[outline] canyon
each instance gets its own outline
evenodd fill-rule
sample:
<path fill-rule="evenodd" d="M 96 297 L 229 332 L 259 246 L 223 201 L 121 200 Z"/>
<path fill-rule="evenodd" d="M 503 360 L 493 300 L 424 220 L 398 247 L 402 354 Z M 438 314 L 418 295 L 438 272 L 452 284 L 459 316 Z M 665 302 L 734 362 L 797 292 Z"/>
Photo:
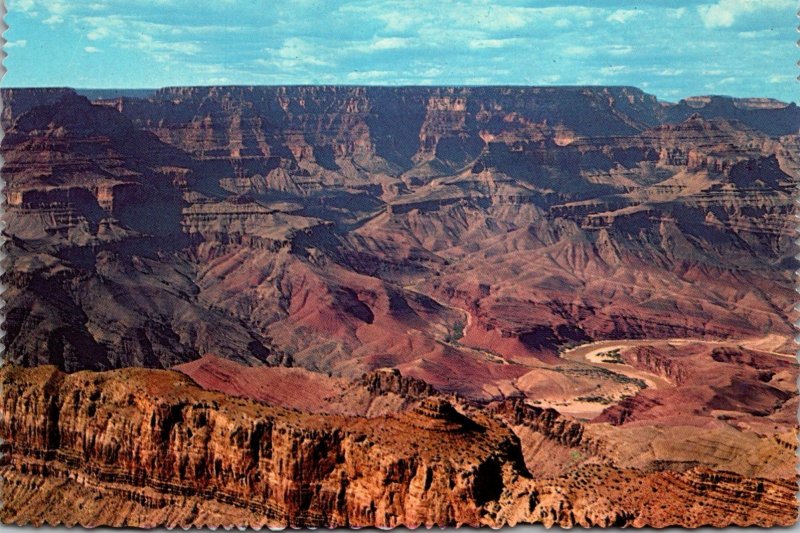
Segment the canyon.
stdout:
<path fill-rule="evenodd" d="M 793 335 L 796 257 L 793 198 L 800 173 L 800 112 L 794 103 L 704 95 L 669 104 L 632 87 L 480 87 L 234 86 L 230 87 L 172 87 L 134 96 L 60 89 L 2 89 L 3 176 L 6 186 L 5 365 L 0 432 L 8 459 L 3 466 L 3 522 L 131 526 L 227 524 L 285 526 L 501 525 L 539 521 L 547 525 L 789 525 L 796 521 L 797 368 Z"/>

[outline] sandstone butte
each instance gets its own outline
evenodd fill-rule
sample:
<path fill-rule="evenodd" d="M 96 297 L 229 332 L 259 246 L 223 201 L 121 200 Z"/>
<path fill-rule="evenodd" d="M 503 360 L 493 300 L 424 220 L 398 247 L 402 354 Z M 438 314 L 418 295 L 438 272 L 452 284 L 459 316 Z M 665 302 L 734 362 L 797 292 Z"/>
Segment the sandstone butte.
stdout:
<path fill-rule="evenodd" d="M 788 525 L 796 521 L 797 364 L 794 358 L 795 193 L 799 174 L 798 106 L 774 101 L 705 96 L 668 104 L 632 87 L 175 87 L 111 98 L 65 89 L 4 89 L 2 117 L 8 267 L 3 275 L 7 360 L 2 373 L 3 522 L 133 526 L 226 524 L 284 526 L 504 525 L 508 524 L 669 526 Z"/>

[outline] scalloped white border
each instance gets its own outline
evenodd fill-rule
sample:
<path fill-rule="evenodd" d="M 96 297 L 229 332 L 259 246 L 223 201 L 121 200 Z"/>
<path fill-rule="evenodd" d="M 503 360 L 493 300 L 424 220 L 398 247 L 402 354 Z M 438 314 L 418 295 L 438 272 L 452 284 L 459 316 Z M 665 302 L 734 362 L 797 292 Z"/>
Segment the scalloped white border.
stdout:
<path fill-rule="evenodd" d="M 3 232 L 6 224 L 4 219 L 6 202 L 5 187 L 2 171 L 4 160 L 0 152 L 0 276 L 5 273 L 6 261 L 5 244 L 7 240 Z M 0 0 L 0 88 L 7 72 L 5 61 L 8 55 L 5 49 L 7 41 L 3 35 L 9 29 L 5 19 L 7 12 L 6 0 Z M 4 327 L 5 319 L 5 300 L 2 296 L 5 291 L 5 287 L 0 277 L 0 366 L 5 362 L 5 331 Z M 794 216 L 797 221 L 795 244 L 800 248 L 800 183 L 796 187 L 795 199 L 796 211 Z M 511 526 L 520 533 L 531 531 L 540 531 L 544 528 L 538 524 Z M 0 524 L 0 532 L 39 529 L 29 526 L 17 527 Z M 800 365 L 800 318 L 793 324 L 798 332 L 795 341 L 798 345 L 796 356 Z M 795 469 L 800 477 L 800 431 L 797 435 L 798 443 L 796 454 L 798 461 Z M 57 526 L 48 526 L 48 530 L 68 532 L 72 529 L 62 525 Z M 800 295 L 800 268 L 794 272 L 796 280 L 796 292 Z M 249 529 L 243 526 L 223 527 L 227 530 L 236 529 L 243 531 Z M 701 527 L 695 531 L 717 531 L 717 528 Z M 148 531 L 171 531 L 171 528 L 157 527 Z M 0 121 L 0 145 L 4 137 L 4 131 Z M 800 521 L 788 530 L 800 531 Z M 800 296 L 798 296 L 798 301 L 795 307 L 795 311 L 800 312 Z M 0 115 L 5 107 L 0 94 Z M 99 527 L 94 531 L 114 531 L 108 528 Z M 2 484 L 0 479 L 0 507 L 2 504 Z M 800 406 L 798 406 L 797 419 L 800 425 Z M 620 528 L 605 528 L 603 531 L 614 531 Z M 800 6 L 795 16 L 800 20 Z M 800 73 L 795 79 L 795 83 L 800 83 Z M 460 529 L 479 531 L 474 528 L 465 527 Z M 800 485 L 798 485 L 798 502 L 800 502 Z M 796 384 L 800 391 L 800 375 Z M 800 249 L 795 257 L 800 261 Z M 452 530 L 457 528 L 442 528 L 443 531 Z M 800 49 L 800 38 L 795 43 Z M 796 30 L 800 33 L 800 21 Z M 175 528 L 187 531 L 191 528 Z M 800 58 L 797 62 L 797 67 L 800 68 Z M 800 135 L 800 126 L 797 133 Z M 500 529 L 506 530 L 507 526 Z"/>
<path fill-rule="evenodd" d="M 2 281 L 2 276 L 5 272 L 6 264 L 6 258 L 5 247 L 6 239 L 3 232 L 5 228 L 5 183 L 2 173 L 2 169 L 4 161 L 0 152 L 0 367 L 5 361 L 5 300 L 2 295 L 5 291 L 5 287 Z M 5 77 L 7 70 L 5 66 L 6 53 L 5 48 L 7 41 L 4 36 L 8 26 L 5 20 L 7 9 L 5 0 L 0 0 L 0 87 L 2 87 L 2 81 Z M 0 145 L 4 137 L 2 123 L 0 120 Z M 0 506 L 2 506 L 2 480 L 0 480 Z M 4 107 L 2 97 L 0 94 L 0 116 Z M 11 528 L 0 523 L 0 532 Z M 0 387 L 0 396 L 2 396 L 2 387 Z"/>
<path fill-rule="evenodd" d="M 6 238 L 3 232 L 5 229 L 5 214 L 6 196 L 4 192 L 5 188 L 5 182 L 2 175 L 2 169 L 4 161 L 1 153 L 0 155 L 0 276 L 5 273 L 6 263 L 6 257 L 5 248 Z M 0 0 L 0 87 L 2 87 L 2 81 L 5 77 L 7 70 L 5 66 L 5 60 L 8 54 L 5 50 L 6 41 L 4 34 L 8 28 L 5 19 L 7 13 L 6 0 Z M 0 365 L 4 363 L 5 349 L 5 331 L 4 327 L 5 319 L 5 300 L 2 296 L 5 291 L 5 287 L 2 282 L 2 278 L 0 277 Z M 1 121 L 0 123 L 0 143 L 2 143 L 4 137 L 4 133 Z M 4 108 L 1 94 L 0 97 L 0 115 Z"/>
<path fill-rule="evenodd" d="M 798 224 L 795 229 L 795 243 L 798 252 L 794 259 L 800 260 L 800 182 L 795 187 L 795 211 L 794 216 Z M 800 478 L 800 430 L 796 435 L 796 472 Z M 798 334 L 795 338 L 795 343 L 799 346 L 795 357 L 800 365 L 800 317 L 794 324 Z M 792 528 L 794 530 L 800 530 L 800 483 L 798 483 L 797 490 L 798 520 Z M 796 286 L 795 291 L 800 295 L 800 268 L 795 271 Z M 800 313 L 800 296 L 794 308 L 795 312 Z M 800 425 L 800 405 L 798 405 L 798 410 L 796 414 L 797 424 Z M 795 89 L 797 89 L 800 81 L 800 75 L 795 77 Z M 798 391 L 800 391 L 800 375 L 798 375 L 796 386 Z M 800 5 L 795 16 L 800 19 Z M 800 49 L 800 38 L 796 42 L 796 46 Z M 798 21 L 797 31 L 800 33 L 800 20 Z M 795 65 L 800 69 L 800 58 Z M 799 124 L 797 134 L 800 135 L 800 126 Z"/>

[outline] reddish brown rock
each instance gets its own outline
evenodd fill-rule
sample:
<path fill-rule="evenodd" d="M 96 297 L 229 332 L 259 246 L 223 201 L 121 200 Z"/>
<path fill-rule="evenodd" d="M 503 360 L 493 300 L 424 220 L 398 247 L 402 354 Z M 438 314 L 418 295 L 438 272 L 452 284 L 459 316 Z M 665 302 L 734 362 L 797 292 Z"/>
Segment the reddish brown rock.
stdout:
<path fill-rule="evenodd" d="M 518 438 L 502 423 L 473 409 L 458 408 L 442 398 L 429 397 L 408 413 L 374 419 L 327 415 L 310 415 L 201 390 L 180 373 L 132 368 L 103 373 L 83 372 L 67 375 L 50 366 L 26 369 L 7 365 L 2 371 L 3 399 L 0 423 L 5 454 L 3 522 L 131 526 L 164 525 L 336 526 L 501 525 L 529 522 L 571 525 L 787 525 L 795 520 L 794 485 L 698 468 L 683 473 L 654 472 L 586 465 L 566 477 L 531 479 L 524 465 Z M 580 445 L 581 437 L 571 430 L 561 433 L 567 445 Z M 555 426 L 548 422 L 540 430 L 551 431 Z"/>
<path fill-rule="evenodd" d="M 513 432 L 476 411 L 464 416 L 443 400 L 405 415 L 370 420 L 350 417 L 314 416 L 203 391 L 175 372 L 129 369 L 108 373 L 78 373 L 66 376 L 52 367 L 39 367 L 28 371 L 8 366 L 3 371 L 2 430 L 5 448 L 11 456 L 5 472 L 78 480 L 91 479 L 109 488 L 121 486 L 131 494 L 159 492 L 163 502 L 173 496 L 197 498 L 258 512 L 263 523 L 278 525 L 370 526 L 480 524 L 482 506 L 501 497 L 506 482 L 525 473 Z M 12 519 L 18 503 L 4 490 L 6 520 Z"/>

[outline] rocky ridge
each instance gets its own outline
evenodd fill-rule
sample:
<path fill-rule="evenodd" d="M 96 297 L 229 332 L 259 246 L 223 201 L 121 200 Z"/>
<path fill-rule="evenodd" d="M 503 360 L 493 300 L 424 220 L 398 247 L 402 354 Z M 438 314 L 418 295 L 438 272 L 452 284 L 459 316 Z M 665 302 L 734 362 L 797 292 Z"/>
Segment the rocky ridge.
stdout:
<path fill-rule="evenodd" d="M 180 374 L 168 371 L 130 369 L 104 373 L 82 372 L 66 375 L 51 367 L 24 369 L 8 365 L 2 370 L 4 391 L 1 429 L 9 458 L 5 466 L 3 521 L 56 521 L 69 524 L 102 522 L 113 525 L 200 525 L 216 523 L 281 526 L 502 525 L 528 521 L 562 525 L 658 525 L 789 524 L 795 519 L 794 489 L 789 485 L 696 468 L 683 474 L 665 473 L 644 474 L 601 466 L 585 466 L 569 477 L 551 480 L 533 479 L 524 465 L 518 439 L 506 426 L 473 409 L 459 410 L 442 398 L 427 398 L 409 413 L 381 418 L 378 424 L 357 417 L 313 416 L 201 390 Z M 43 499 L 52 483 L 60 484 L 65 494 L 80 494 L 68 508 L 53 502 L 42 515 L 32 516 L 24 498 Z M 643 494 L 658 494 L 657 505 L 640 505 Z M 115 502 L 121 503 L 113 519 L 102 511 Z M 700 500 L 707 510 L 687 509 L 687 503 Z"/>

